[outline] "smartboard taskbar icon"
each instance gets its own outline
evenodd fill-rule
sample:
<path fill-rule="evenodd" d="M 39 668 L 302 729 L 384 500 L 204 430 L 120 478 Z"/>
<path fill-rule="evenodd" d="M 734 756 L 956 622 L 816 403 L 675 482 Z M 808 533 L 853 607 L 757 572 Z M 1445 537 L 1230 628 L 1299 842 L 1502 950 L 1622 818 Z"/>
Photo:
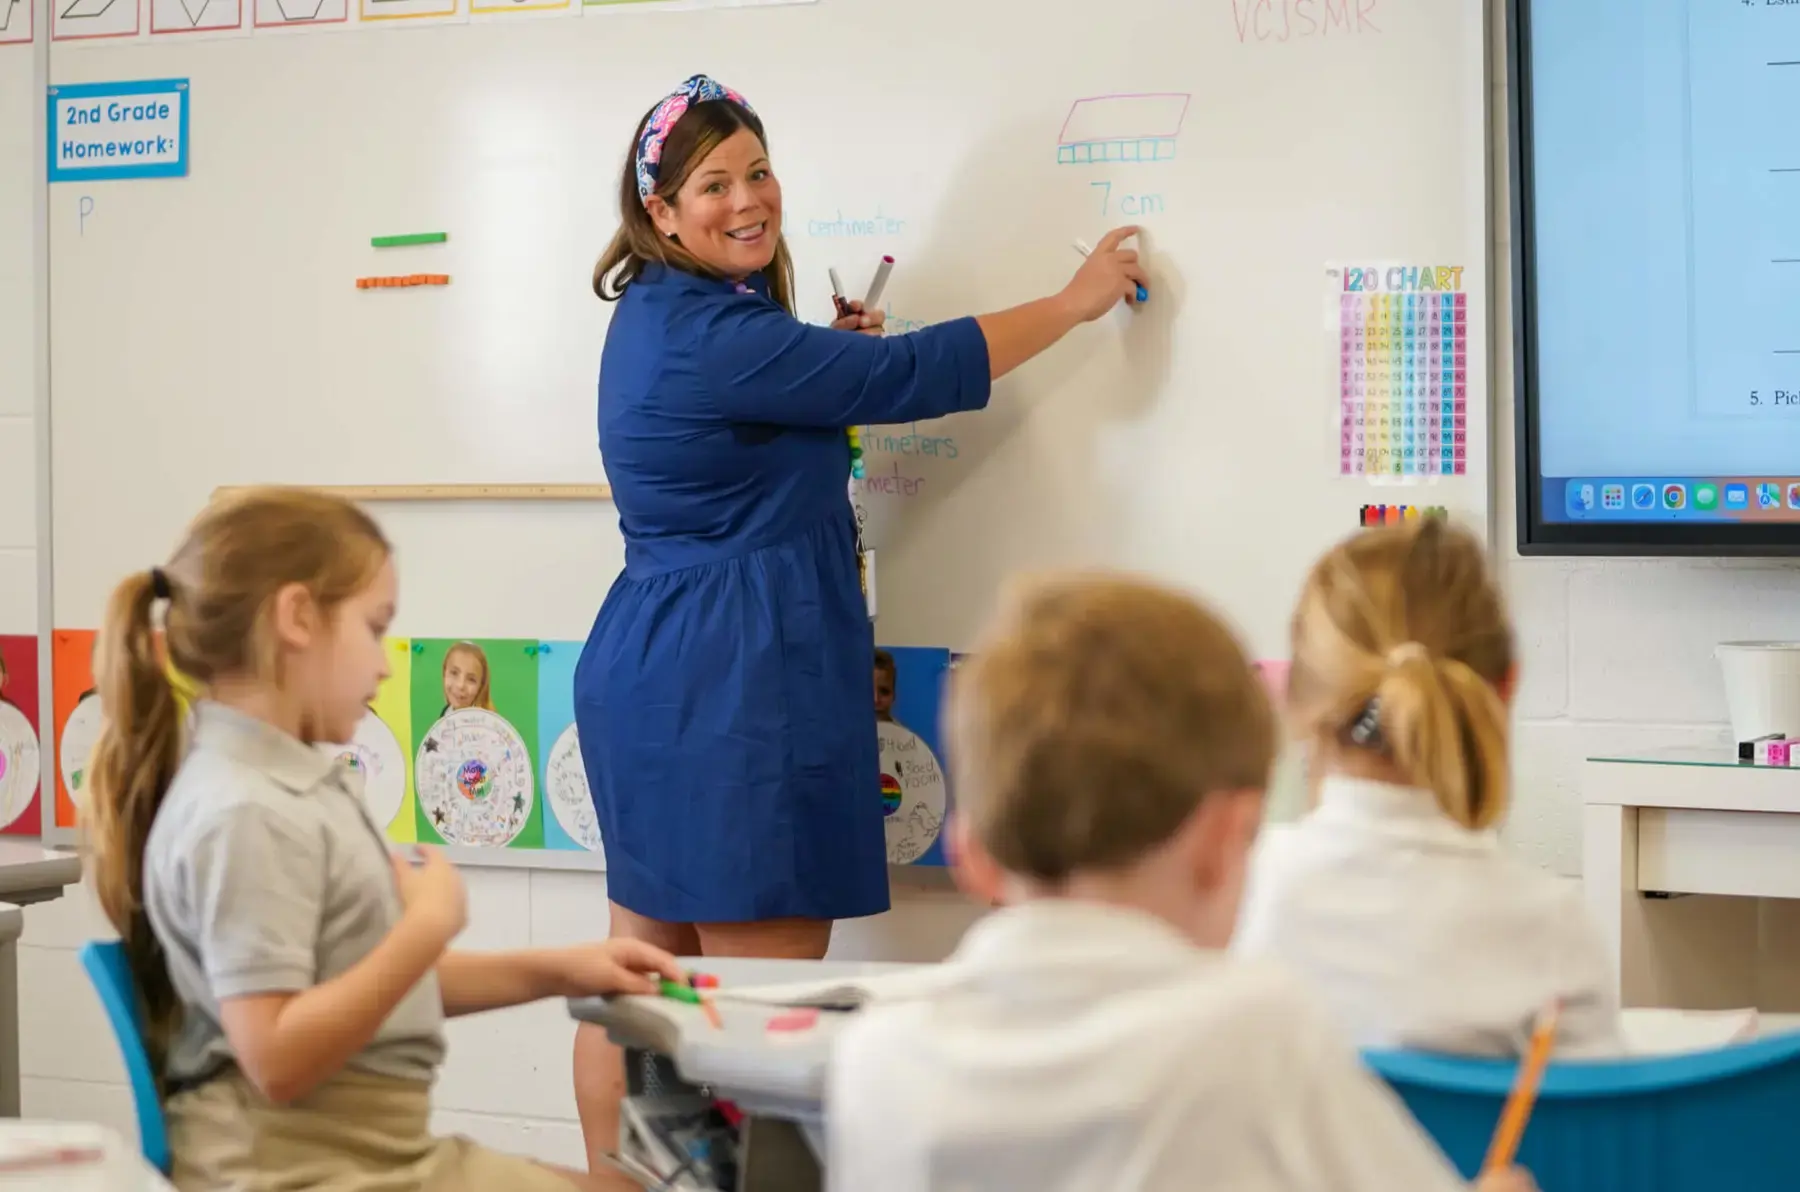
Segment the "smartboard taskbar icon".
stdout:
<path fill-rule="evenodd" d="M 1551 482 L 1550 493 L 1560 483 L 1566 515 L 1572 519 L 1613 516 L 1628 518 L 1674 514 L 1707 515 L 1790 512 L 1800 514 L 1800 480 L 1727 480 L 1713 479 L 1597 480 L 1576 478 Z"/>

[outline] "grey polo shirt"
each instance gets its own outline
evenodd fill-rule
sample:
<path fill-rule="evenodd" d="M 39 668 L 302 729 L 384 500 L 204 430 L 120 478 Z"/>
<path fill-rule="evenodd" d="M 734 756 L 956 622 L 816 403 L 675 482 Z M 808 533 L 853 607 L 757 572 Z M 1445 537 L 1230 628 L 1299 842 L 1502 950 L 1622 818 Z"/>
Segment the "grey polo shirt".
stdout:
<path fill-rule="evenodd" d="M 208 701 L 195 710 L 193 741 L 153 823 L 144 866 L 145 910 L 164 951 L 184 1017 L 169 1054 L 167 1076 L 176 1085 L 203 1080 L 234 1061 L 220 1023 L 220 1002 L 236 996 L 301 991 L 343 974 L 375 948 L 402 915 L 386 841 L 364 808 L 360 776 L 320 751 L 257 719 Z M 431 1081 L 444 1055 L 442 1002 L 436 974 L 431 972 L 405 996 L 368 1045 L 348 1062 L 350 1067 L 378 1075 Z"/>

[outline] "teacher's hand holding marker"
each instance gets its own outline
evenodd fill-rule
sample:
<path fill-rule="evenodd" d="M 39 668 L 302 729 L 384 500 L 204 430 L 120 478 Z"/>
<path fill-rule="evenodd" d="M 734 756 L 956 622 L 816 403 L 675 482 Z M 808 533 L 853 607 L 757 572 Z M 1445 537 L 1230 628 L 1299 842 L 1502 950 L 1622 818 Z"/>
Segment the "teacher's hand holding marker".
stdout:
<path fill-rule="evenodd" d="M 837 318 L 830 324 L 834 329 L 857 331 L 867 334 L 882 335 L 886 312 L 877 306 L 894 262 L 894 257 L 883 256 L 865 298 L 859 301 L 849 299 L 845 296 L 837 270 L 833 267 L 829 272 Z"/>
<path fill-rule="evenodd" d="M 996 380 L 1120 303 L 1142 301 L 1147 278 L 1126 226 L 1107 233 L 1058 292 L 1008 308 L 884 336 L 879 294 L 895 262 L 883 259 L 863 300 L 843 300 L 830 328 L 797 317 L 792 258 L 782 233 L 783 192 L 767 125 L 745 95 L 699 74 L 653 104 L 631 133 L 618 179 L 619 230 L 594 269 L 595 293 L 617 305 L 606 331 L 597 402 L 600 453 L 625 541 L 625 565 L 605 598 L 574 679 L 575 719 L 609 864 L 607 932 L 685 954 L 823 958 L 834 920 L 879 914 L 891 906 L 882 802 L 844 794 L 880 788 L 871 662 L 874 644 L 857 561 L 858 526 L 846 488 L 853 466 L 852 428 L 932 419 L 986 407 Z M 577 1104 L 597 1170 L 617 1142 L 621 1057 L 598 1027 L 578 1028 Z M 933 278 L 936 293 L 953 292 L 958 277 Z M 1066 244 L 1042 246 L 1066 260 Z"/>

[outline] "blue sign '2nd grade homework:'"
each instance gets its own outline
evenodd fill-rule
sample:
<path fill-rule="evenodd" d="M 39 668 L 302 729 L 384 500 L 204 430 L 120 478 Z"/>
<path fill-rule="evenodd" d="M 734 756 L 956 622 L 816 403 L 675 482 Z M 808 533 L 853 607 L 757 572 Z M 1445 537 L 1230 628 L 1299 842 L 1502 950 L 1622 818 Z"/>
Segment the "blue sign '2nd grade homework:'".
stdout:
<path fill-rule="evenodd" d="M 189 81 L 185 79 L 152 80 L 51 86 L 48 91 L 49 182 L 180 177 L 188 173 L 189 115 Z"/>

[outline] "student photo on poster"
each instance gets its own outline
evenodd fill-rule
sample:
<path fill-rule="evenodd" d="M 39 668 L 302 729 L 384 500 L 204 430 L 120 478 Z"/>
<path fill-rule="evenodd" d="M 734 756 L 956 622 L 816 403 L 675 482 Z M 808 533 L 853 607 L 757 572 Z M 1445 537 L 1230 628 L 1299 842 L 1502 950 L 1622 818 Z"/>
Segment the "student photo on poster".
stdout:
<path fill-rule="evenodd" d="M 412 692 L 414 822 L 418 843 L 471 847 L 543 849 L 544 813 L 535 777 L 539 727 L 537 639 L 412 639 L 410 644 L 414 682 Z M 440 678 L 435 686 L 428 678 L 434 671 Z"/>
<path fill-rule="evenodd" d="M 893 722 L 893 709 L 897 688 L 897 672 L 894 657 L 889 651 L 877 648 L 874 654 L 874 697 L 877 722 Z"/>
<path fill-rule="evenodd" d="M 442 670 L 444 706 L 439 714 L 440 718 L 454 711 L 472 707 L 494 712 L 491 671 L 487 653 L 478 645 L 469 641 L 458 641 L 446 652 Z"/>

